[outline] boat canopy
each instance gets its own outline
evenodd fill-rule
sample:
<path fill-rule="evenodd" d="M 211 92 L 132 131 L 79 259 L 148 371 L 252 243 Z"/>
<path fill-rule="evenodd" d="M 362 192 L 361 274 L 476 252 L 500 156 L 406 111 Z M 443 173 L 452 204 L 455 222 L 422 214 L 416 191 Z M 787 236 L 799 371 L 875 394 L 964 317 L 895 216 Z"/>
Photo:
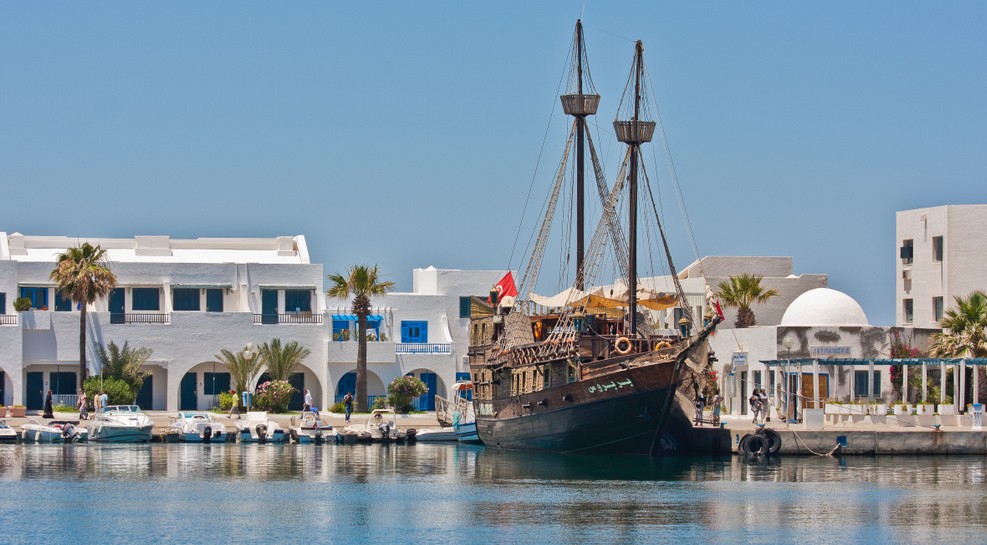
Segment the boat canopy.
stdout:
<path fill-rule="evenodd" d="M 629 290 L 623 284 L 617 284 L 612 287 L 606 288 L 602 287 L 584 291 L 571 287 L 553 296 L 546 297 L 531 293 L 530 299 L 535 303 L 543 306 L 555 308 L 566 306 L 584 308 L 588 310 L 599 309 L 614 309 L 627 307 Z M 678 299 L 675 294 L 662 293 L 639 287 L 637 291 L 637 305 L 653 310 L 661 310 L 675 307 L 678 303 Z"/>

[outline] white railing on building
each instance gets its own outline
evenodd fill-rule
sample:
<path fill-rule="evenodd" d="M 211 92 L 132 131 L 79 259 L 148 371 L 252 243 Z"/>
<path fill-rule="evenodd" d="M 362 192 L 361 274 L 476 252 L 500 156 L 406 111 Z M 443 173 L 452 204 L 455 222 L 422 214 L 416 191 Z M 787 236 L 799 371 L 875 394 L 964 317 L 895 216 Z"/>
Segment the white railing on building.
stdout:
<path fill-rule="evenodd" d="M 58 394 L 53 394 L 52 399 L 54 405 L 62 405 L 70 407 L 77 407 L 78 403 L 78 396 L 73 394 L 72 395 Z"/>
<path fill-rule="evenodd" d="M 0 315 L 0 325 L 18 325 L 18 315 L 14 314 L 6 315 L 8 314 Z"/>
<path fill-rule="evenodd" d="M 452 343 L 395 343 L 395 354 L 451 354 L 452 350 Z"/>

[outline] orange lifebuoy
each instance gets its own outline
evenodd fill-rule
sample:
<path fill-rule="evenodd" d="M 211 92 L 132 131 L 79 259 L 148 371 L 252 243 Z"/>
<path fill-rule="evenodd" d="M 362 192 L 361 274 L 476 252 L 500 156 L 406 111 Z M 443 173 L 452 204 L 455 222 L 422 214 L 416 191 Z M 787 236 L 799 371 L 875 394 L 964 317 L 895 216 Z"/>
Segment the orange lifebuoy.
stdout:
<path fill-rule="evenodd" d="M 670 343 L 666 341 L 661 341 L 656 344 L 654 350 L 657 351 L 668 348 L 671 348 L 671 343 Z"/>
<path fill-rule="evenodd" d="M 615 341 L 614 346 L 617 353 L 621 355 L 627 355 L 631 350 L 631 344 L 630 340 L 626 337 L 620 337 Z"/>

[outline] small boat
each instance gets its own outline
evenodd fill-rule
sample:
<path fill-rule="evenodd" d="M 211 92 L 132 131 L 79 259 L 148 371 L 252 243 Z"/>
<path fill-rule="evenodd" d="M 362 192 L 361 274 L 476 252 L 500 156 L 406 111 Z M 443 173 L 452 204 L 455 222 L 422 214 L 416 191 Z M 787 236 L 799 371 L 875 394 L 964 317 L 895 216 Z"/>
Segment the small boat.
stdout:
<path fill-rule="evenodd" d="M 460 381 L 452 386 L 448 400 L 436 395 L 436 412 L 440 425 L 444 427 L 448 426 L 452 427 L 459 442 L 470 444 L 483 444 L 476 431 L 475 414 L 472 399 L 473 381 Z"/>
<path fill-rule="evenodd" d="M 285 440 L 285 431 L 278 423 L 268 419 L 266 411 L 252 411 L 246 413 L 246 419 L 238 419 L 235 423 L 237 430 L 238 441 L 242 443 L 283 443 Z"/>
<path fill-rule="evenodd" d="M 293 442 L 301 444 L 315 444 L 320 445 L 324 443 L 335 443 L 338 436 L 332 425 L 331 425 L 317 417 L 314 413 L 307 413 L 296 426 L 294 425 L 289 428 L 289 434 Z"/>
<path fill-rule="evenodd" d="M 18 435 L 17 432 L 8 425 L 2 420 L 0 420 L 0 443 L 16 443 Z"/>
<path fill-rule="evenodd" d="M 393 409 L 374 409 L 364 425 L 355 425 L 347 426 L 344 430 L 345 434 L 351 437 L 355 436 L 357 442 L 364 443 L 414 443 L 417 438 L 417 430 L 410 428 L 403 432 L 399 430 L 396 421 L 396 414 Z"/>
<path fill-rule="evenodd" d="M 181 441 L 199 443 L 226 442 L 228 435 L 223 424 L 215 421 L 210 414 L 198 412 L 179 412 L 177 418 L 172 423 L 169 431 L 178 435 Z"/>
<path fill-rule="evenodd" d="M 34 419 L 30 419 L 28 423 L 21 426 L 21 440 L 25 443 L 62 443 L 84 441 L 86 438 L 85 429 L 81 429 L 76 427 L 77 422 L 61 421 L 51 421 L 47 424 L 42 423 Z"/>
<path fill-rule="evenodd" d="M 112 405 L 104 408 L 94 416 L 89 429 L 89 440 L 98 442 L 142 443 L 151 441 L 153 423 L 149 417 L 141 411 L 140 407 L 136 405 Z"/>
<path fill-rule="evenodd" d="M 416 438 L 416 442 L 458 442 L 458 438 L 455 430 L 448 428 L 435 428 L 433 429 L 425 429 L 417 431 Z"/>

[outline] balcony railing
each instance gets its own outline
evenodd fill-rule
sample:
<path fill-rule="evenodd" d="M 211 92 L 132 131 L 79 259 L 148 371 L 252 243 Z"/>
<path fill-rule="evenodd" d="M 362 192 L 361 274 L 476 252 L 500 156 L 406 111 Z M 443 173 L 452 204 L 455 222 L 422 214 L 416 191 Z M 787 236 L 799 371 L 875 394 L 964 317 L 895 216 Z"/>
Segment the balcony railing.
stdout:
<path fill-rule="evenodd" d="M 451 354 L 451 344 L 447 343 L 395 343 L 395 354 Z"/>
<path fill-rule="evenodd" d="M 324 318 L 322 314 L 307 312 L 300 312 L 296 313 L 266 313 L 253 315 L 253 324 L 273 325 L 278 324 L 323 324 Z"/>
<path fill-rule="evenodd" d="M 110 324 L 170 324 L 170 314 L 166 313 L 110 313 Z"/>
<path fill-rule="evenodd" d="M 64 405 L 70 407 L 77 407 L 78 403 L 78 396 L 73 394 L 72 395 L 60 394 L 55 394 L 52 396 L 54 405 Z"/>
<path fill-rule="evenodd" d="M 18 315 L 14 314 L 8 315 L 4 314 L 0 316 L 0 325 L 18 325 Z"/>

